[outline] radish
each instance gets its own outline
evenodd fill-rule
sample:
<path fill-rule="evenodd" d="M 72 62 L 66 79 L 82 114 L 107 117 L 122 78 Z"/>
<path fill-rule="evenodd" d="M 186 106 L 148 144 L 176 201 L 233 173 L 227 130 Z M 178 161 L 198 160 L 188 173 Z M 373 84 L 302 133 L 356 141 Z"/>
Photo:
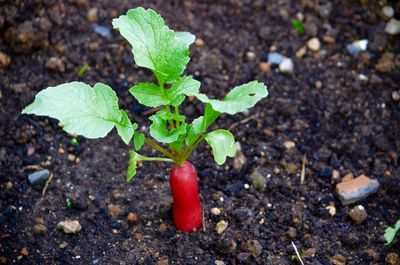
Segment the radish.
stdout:
<path fill-rule="evenodd" d="M 166 26 L 162 17 L 153 10 L 138 7 L 113 20 L 113 27 L 131 44 L 133 54 L 137 65 L 151 70 L 155 75 L 157 82 L 138 83 L 129 89 L 130 93 L 139 103 L 151 108 L 155 114 L 150 117 L 151 123 L 148 133 L 151 137 L 137 130 L 138 124 L 131 121 L 127 112 L 119 108 L 117 94 L 107 85 L 98 82 L 92 87 L 82 82 L 75 81 L 44 89 L 37 94 L 33 103 L 24 108 L 22 114 L 34 114 L 58 119 L 66 132 L 90 138 L 103 138 L 115 127 L 119 135 L 127 145 L 131 145 L 133 138 L 133 147 L 128 152 L 130 156 L 127 173 L 127 181 L 132 180 L 135 174 L 138 161 L 157 161 L 174 163 L 170 173 L 170 184 L 173 197 L 173 215 L 176 227 L 183 232 L 190 232 L 202 226 L 202 210 L 198 190 L 198 178 L 194 166 L 187 161 L 196 148 L 205 140 L 211 148 L 214 159 L 218 165 L 224 164 L 227 157 L 234 157 L 236 153 L 235 141 L 231 131 L 220 129 L 208 132 L 209 126 L 223 113 L 232 115 L 246 110 L 268 95 L 267 86 L 257 81 L 252 81 L 234 88 L 221 100 L 208 98 L 205 94 L 200 93 L 200 83 L 191 76 L 182 75 L 189 60 L 189 47 L 195 40 L 195 36 L 187 32 L 175 32 Z M 185 116 L 180 113 L 180 106 L 188 96 L 193 97 L 206 104 L 204 114 L 187 124 Z M 148 157 L 138 153 L 145 143 L 161 154 L 161 157 Z"/>
<path fill-rule="evenodd" d="M 175 225 L 181 232 L 189 232 L 201 228 L 202 224 L 202 209 L 198 189 L 198 176 L 195 167 L 190 162 L 186 161 L 181 165 L 173 165 L 170 172 L 170 186 L 173 198 L 173 216 Z"/>

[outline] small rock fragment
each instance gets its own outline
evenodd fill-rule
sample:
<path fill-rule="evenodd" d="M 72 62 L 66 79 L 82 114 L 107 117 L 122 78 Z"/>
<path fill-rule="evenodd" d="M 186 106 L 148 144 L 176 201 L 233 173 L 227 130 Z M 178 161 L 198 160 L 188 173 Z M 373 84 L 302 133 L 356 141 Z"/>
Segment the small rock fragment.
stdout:
<path fill-rule="evenodd" d="M 296 58 L 303 58 L 307 51 L 307 47 L 304 46 L 302 47 L 297 51 L 296 52 Z"/>
<path fill-rule="evenodd" d="M 237 153 L 235 157 L 233 162 L 233 166 L 235 170 L 240 171 L 246 163 L 247 161 L 247 159 L 243 153 L 239 150 L 237 150 Z"/>
<path fill-rule="evenodd" d="M 387 5 L 382 8 L 382 13 L 386 19 L 389 19 L 393 17 L 394 15 L 394 10 L 391 6 L 387 6 Z"/>
<path fill-rule="evenodd" d="M 393 252 L 390 252 L 386 255 L 385 260 L 385 261 L 391 265 L 398 265 L 400 264 L 400 260 L 398 254 L 397 254 Z"/>
<path fill-rule="evenodd" d="M 400 99 L 400 93 L 397 91 L 393 91 L 392 94 L 392 99 L 395 101 L 399 101 Z"/>
<path fill-rule="evenodd" d="M 329 213 L 332 217 L 336 215 L 336 210 L 335 206 L 331 205 L 327 206 L 326 209 L 327 209 Z"/>
<path fill-rule="evenodd" d="M 58 223 L 57 228 L 62 229 L 64 233 L 69 234 L 74 234 L 80 232 L 82 228 L 79 222 L 80 221 L 74 220 L 66 220 Z"/>
<path fill-rule="evenodd" d="M 55 57 L 51 57 L 46 63 L 45 66 L 47 69 L 52 71 L 61 73 L 65 72 L 65 66 L 63 62 L 60 58 Z"/>
<path fill-rule="evenodd" d="M 210 211 L 212 214 L 217 216 L 221 214 L 221 210 L 218 208 L 215 207 L 210 210 Z"/>
<path fill-rule="evenodd" d="M 65 242 L 62 242 L 59 246 L 60 249 L 64 249 L 69 246 L 69 243 L 64 241 Z"/>
<path fill-rule="evenodd" d="M 166 232 L 168 228 L 167 228 L 166 224 L 162 223 L 161 223 L 159 227 L 159 230 L 162 232 Z"/>
<path fill-rule="evenodd" d="M 348 51 L 351 55 L 355 55 L 363 51 L 367 51 L 368 41 L 367 39 L 362 39 L 364 40 L 359 40 L 355 41 L 350 44 L 349 43 L 346 47 Z"/>
<path fill-rule="evenodd" d="M 321 44 L 318 38 L 314 37 L 310 39 L 307 42 L 307 46 L 311 51 L 316 52 L 320 50 L 321 46 Z"/>
<path fill-rule="evenodd" d="M 0 68 L 5 68 L 9 65 L 10 65 L 11 62 L 11 58 L 6 54 L 2 52 L 0 52 Z"/>
<path fill-rule="evenodd" d="M 272 53 L 269 53 L 267 58 L 268 62 L 272 64 L 277 65 L 281 64 L 284 60 L 288 59 L 288 58 L 279 53 L 275 52 L 270 52 Z"/>
<path fill-rule="evenodd" d="M 111 35 L 110 29 L 106 27 L 99 25 L 96 23 L 95 22 L 92 26 L 93 30 L 98 34 L 103 37 L 110 37 Z"/>
<path fill-rule="evenodd" d="M 357 224 L 361 224 L 364 220 L 365 221 L 368 215 L 365 209 L 362 205 L 357 205 L 350 210 L 349 215 L 353 221 L 354 220 Z"/>
<path fill-rule="evenodd" d="M 33 227 L 33 231 L 35 235 L 41 236 L 46 234 L 47 232 L 47 227 L 45 225 L 41 224 L 37 224 Z"/>
<path fill-rule="evenodd" d="M 224 262 L 220 260 L 215 260 L 215 265 L 225 265 L 225 262 Z"/>
<path fill-rule="evenodd" d="M 267 181 L 265 177 L 257 170 L 256 170 L 252 173 L 251 177 L 252 179 L 252 183 L 253 187 L 261 192 L 263 192 L 265 190 Z"/>
<path fill-rule="evenodd" d="M 28 248 L 27 247 L 23 247 L 20 252 L 20 254 L 24 256 L 28 256 L 29 254 Z"/>
<path fill-rule="evenodd" d="M 387 73 L 393 70 L 395 65 L 394 62 L 394 54 L 389 52 L 385 52 L 381 57 L 375 67 L 376 70 L 382 73 Z"/>
<path fill-rule="evenodd" d="M 354 179 L 354 177 L 353 173 L 349 172 L 351 173 L 349 173 L 342 178 L 342 182 L 346 182 Z"/>
<path fill-rule="evenodd" d="M 377 191 L 379 187 L 379 182 L 376 180 L 368 178 L 367 176 L 362 175 L 354 179 L 346 182 L 342 182 L 336 185 L 336 190 L 343 205 L 348 205 L 363 199 Z"/>
<path fill-rule="evenodd" d="M 332 177 L 334 180 L 338 180 L 340 177 L 340 172 L 337 170 L 333 170 L 332 173 Z"/>
<path fill-rule="evenodd" d="M 45 183 L 48 179 L 50 174 L 50 171 L 46 169 L 42 170 L 32 173 L 28 175 L 28 179 L 30 183 L 30 184 L 35 185 L 41 184 Z"/>
<path fill-rule="evenodd" d="M 288 73 L 288 74 L 292 73 L 294 69 L 294 65 L 292 60 L 290 58 L 283 60 L 279 65 L 279 70 L 283 73 Z"/>
<path fill-rule="evenodd" d="M 169 261 L 168 256 L 165 256 L 161 257 L 159 261 L 157 261 L 156 265 L 169 265 Z"/>
<path fill-rule="evenodd" d="M 127 222 L 131 224 L 135 224 L 137 223 L 138 219 L 137 215 L 131 212 L 129 212 L 127 218 Z"/>
<path fill-rule="evenodd" d="M 269 62 L 260 62 L 259 65 L 260 70 L 265 73 L 267 73 L 271 72 L 271 63 Z"/>
<path fill-rule="evenodd" d="M 88 11 L 87 16 L 87 20 L 91 23 L 96 22 L 98 19 L 98 9 L 96 8 L 92 8 Z"/>
<path fill-rule="evenodd" d="M 330 259 L 332 263 L 332 264 L 337 265 L 345 265 L 346 263 L 346 259 L 343 255 L 339 254 L 335 254 L 337 255 L 332 256 Z"/>
<path fill-rule="evenodd" d="M 7 258 L 3 256 L 0 256 L 0 264 L 7 264 Z"/>
<path fill-rule="evenodd" d="M 283 143 L 283 144 L 286 149 L 290 149 L 295 148 L 296 145 L 295 142 L 288 140 Z"/>
<path fill-rule="evenodd" d="M 400 33 L 400 21 L 394 18 L 391 18 L 387 23 L 385 27 L 385 32 L 391 35 L 396 35 Z"/>
<path fill-rule="evenodd" d="M 216 228 L 215 229 L 218 234 L 220 234 L 224 232 L 228 226 L 228 222 L 227 222 L 223 220 L 219 221 L 216 225 Z"/>
<path fill-rule="evenodd" d="M 291 239 L 296 238 L 297 234 L 297 230 L 293 227 L 289 227 L 288 231 L 287 232 L 288 237 L 293 238 Z"/>
<path fill-rule="evenodd" d="M 114 218 L 115 218 L 124 213 L 124 209 L 121 206 L 113 204 L 109 204 L 107 207 L 108 213 Z"/>
<path fill-rule="evenodd" d="M 248 253 L 255 258 L 259 257 L 262 253 L 263 248 L 258 240 L 248 240 L 246 244 L 246 249 Z"/>
<path fill-rule="evenodd" d="M 247 52 L 246 54 L 247 58 L 251 61 L 254 61 L 256 58 L 256 56 L 254 52 Z"/>
<path fill-rule="evenodd" d="M 204 45 L 205 44 L 203 39 L 201 38 L 196 38 L 195 43 L 195 45 L 199 47 L 203 47 Z"/>

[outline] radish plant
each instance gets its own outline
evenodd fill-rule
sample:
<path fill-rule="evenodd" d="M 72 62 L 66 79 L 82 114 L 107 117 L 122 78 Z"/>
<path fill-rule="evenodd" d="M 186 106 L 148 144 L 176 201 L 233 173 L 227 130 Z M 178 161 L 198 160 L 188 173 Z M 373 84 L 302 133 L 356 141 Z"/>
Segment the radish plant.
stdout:
<path fill-rule="evenodd" d="M 137 101 L 147 107 L 160 108 L 150 119 L 152 123 L 149 129 L 150 138 L 138 131 L 138 125 L 130 120 L 127 112 L 119 108 L 117 94 L 107 85 L 98 82 L 94 87 L 81 82 L 71 82 L 44 89 L 37 94 L 34 101 L 23 110 L 22 114 L 33 114 L 55 118 L 61 122 L 65 131 L 69 133 L 81 135 L 87 138 L 100 138 L 105 136 L 115 127 L 122 140 L 130 146 L 133 140 L 132 150 L 128 151 L 130 156 L 127 173 L 127 180 L 131 181 L 135 174 L 138 161 L 161 161 L 174 163 L 170 172 L 170 185 L 174 201 L 173 212 L 175 224 L 180 231 L 189 232 L 200 227 L 202 223 L 202 210 L 199 198 L 197 174 L 194 166 L 187 161 L 195 149 L 204 141 L 210 145 L 214 159 L 218 165 L 224 164 L 227 157 L 234 157 L 236 152 L 234 136 L 227 130 L 220 129 L 208 132 L 208 128 L 222 113 L 231 114 L 242 112 L 253 106 L 268 94 L 266 86 L 262 83 L 254 81 L 235 87 L 221 100 L 208 98 L 205 94 L 200 93 L 200 82 L 183 73 L 189 60 L 189 46 L 195 41 L 195 36 L 187 32 L 175 32 L 166 26 L 161 16 L 152 10 L 139 7 L 128 11 L 127 14 L 113 20 L 113 27 L 130 43 L 136 65 L 152 70 L 158 83 L 140 83 L 131 87 L 129 91 Z M 186 118 L 180 111 L 180 106 L 187 96 L 193 96 L 205 104 L 205 114 L 188 123 Z M 160 153 L 161 157 L 149 157 L 138 153 L 145 143 Z"/>

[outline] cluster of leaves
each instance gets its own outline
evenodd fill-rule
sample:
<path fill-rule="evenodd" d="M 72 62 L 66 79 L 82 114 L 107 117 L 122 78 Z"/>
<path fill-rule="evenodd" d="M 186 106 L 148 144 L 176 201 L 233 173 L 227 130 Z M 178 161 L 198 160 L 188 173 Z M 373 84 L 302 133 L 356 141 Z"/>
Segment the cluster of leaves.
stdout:
<path fill-rule="evenodd" d="M 222 113 L 235 114 L 254 106 L 259 100 L 267 96 L 268 92 L 264 84 L 254 81 L 235 87 L 221 100 L 209 98 L 200 92 L 200 83 L 191 76 L 182 75 L 189 60 L 189 46 L 195 41 L 195 36 L 187 32 L 175 32 L 166 26 L 161 16 L 152 10 L 139 7 L 128 11 L 127 14 L 113 20 L 112 24 L 131 45 L 134 58 L 137 65 L 151 70 L 156 77 L 158 83 L 140 83 L 131 87 L 129 91 L 139 103 L 151 108 L 162 107 L 159 111 L 149 118 L 152 122 L 149 132 L 151 137 L 169 147 L 164 147 L 137 131 L 138 124 L 131 122 L 126 111 L 119 108 L 117 94 L 108 86 L 98 82 L 93 88 L 83 82 L 72 82 L 45 89 L 38 93 L 33 103 L 25 108 L 22 113 L 50 116 L 59 120 L 64 126 L 64 130 L 70 133 L 79 134 L 88 138 L 94 138 L 105 137 L 115 126 L 124 143 L 129 144 L 133 140 L 135 151 L 130 151 L 130 160 L 128 170 L 128 181 L 136 174 L 136 161 L 171 161 L 179 165 L 187 159 L 200 143 L 204 140 L 211 146 L 215 161 L 220 165 L 226 161 L 226 157 L 234 157 L 236 152 L 234 136 L 228 131 L 220 129 L 206 133 L 207 129 Z M 179 107 L 187 96 L 193 96 L 206 104 L 204 115 L 187 124 L 186 117 L 179 112 Z M 146 142 L 166 157 L 146 157 L 137 153 Z"/>

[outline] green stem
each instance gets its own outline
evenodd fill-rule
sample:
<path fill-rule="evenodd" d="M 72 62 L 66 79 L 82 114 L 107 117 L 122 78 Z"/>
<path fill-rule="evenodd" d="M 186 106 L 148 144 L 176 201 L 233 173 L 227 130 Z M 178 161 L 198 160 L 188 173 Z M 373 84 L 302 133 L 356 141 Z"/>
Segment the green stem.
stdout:
<path fill-rule="evenodd" d="M 179 106 L 174 106 L 176 116 L 177 115 L 178 117 L 179 113 Z M 176 121 L 176 127 L 179 128 L 180 126 L 180 125 L 179 121 Z"/>
<path fill-rule="evenodd" d="M 182 156 L 183 161 L 187 160 L 195 150 L 201 142 L 205 139 L 205 135 L 204 134 L 201 138 L 197 139 L 195 143 L 185 151 L 183 155 Z"/>
<path fill-rule="evenodd" d="M 176 156 L 175 156 L 171 153 L 165 149 L 149 139 L 145 138 L 145 143 L 149 145 L 153 148 L 166 156 L 174 161 L 176 160 Z"/>
<path fill-rule="evenodd" d="M 140 162 L 141 161 L 154 161 L 169 162 L 175 162 L 172 159 L 160 157 L 149 157 L 141 156 Z"/>

